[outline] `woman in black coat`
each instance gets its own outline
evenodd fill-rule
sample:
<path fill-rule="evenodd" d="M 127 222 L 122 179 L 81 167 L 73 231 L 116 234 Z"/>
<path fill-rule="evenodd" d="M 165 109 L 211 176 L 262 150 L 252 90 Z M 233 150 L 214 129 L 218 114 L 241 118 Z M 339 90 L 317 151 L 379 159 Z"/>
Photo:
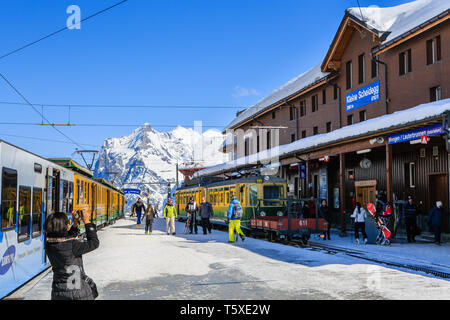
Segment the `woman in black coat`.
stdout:
<path fill-rule="evenodd" d="M 93 300 L 94 296 L 91 288 L 87 282 L 88 279 L 84 271 L 82 255 L 98 248 L 99 244 L 96 231 L 96 225 L 90 222 L 90 215 L 81 211 L 82 219 L 85 225 L 87 240 L 82 241 L 77 238 L 79 234 L 78 221 L 73 213 L 73 226 L 70 228 L 70 222 L 65 213 L 55 213 L 50 215 L 45 222 L 45 233 L 46 237 L 45 250 L 51 264 L 53 273 L 53 278 L 51 300 Z"/>

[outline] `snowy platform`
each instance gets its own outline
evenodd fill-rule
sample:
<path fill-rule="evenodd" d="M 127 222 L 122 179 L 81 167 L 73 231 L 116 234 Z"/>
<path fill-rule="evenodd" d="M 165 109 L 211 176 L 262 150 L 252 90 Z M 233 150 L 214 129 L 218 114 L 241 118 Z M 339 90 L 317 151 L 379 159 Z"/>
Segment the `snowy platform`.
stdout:
<path fill-rule="evenodd" d="M 402 261 L 412 263 L 428 265 L 435 268 L 443 267 L 448 268 L 447 272 L 450 271 L 450 243 L 444 243 L 440 246 L 438 246 L 432 242 L 421 240 L 421 237 L 416 237 L 417 242 L 413 243 L 407 243 L 405 239 L 401 239 L 389 246 L 383 246 L 372 244 L 356 244 L 352 230 L 349 232 L 347 237 L 341 237 L 338 235 L 339 231 L 333 230 L 332 235 L 332 240 L 324 240 L 318 237 L 314 237 L 310 240 L 316 243 L 329 245 L 354 250 L 364 251 L 372 255 L 372 256 L 395 261 Z"/>
<path fill-rule="evenodd" d="M 450 299 L 450 281 L 381 266 L 343 254 L 331 254 L 249 238 L 244 242 L 233 244 L 227 244 L 228 234 L 217 230 L 205 236 L 199 228 L 199 234 L 183 235 L 184 224 L 176 222 L 177 234 L 168 236 L 165 231 L 165 220 L 160 218 L 155 220 L 153 235 L 145 235 L 143 227 L 137 228 L 133 219 L 120 220 L 114 225 L 99 231 L 100 248 L 83 256 L 86 272 L 97 283 L 100 295 L 98 299 L 149 299 L 153 300 L 182 299 L 206 300 L 225 299 L 273 299 L 277 300 L 306 299 Z M 18 299 L 50 299 L 52 273 L 49 272 L 38 281 L 21 289 L 9 298 Z M 396 245 L 391 248 L 375 248 L 372 250 L 397 250 Z"/>

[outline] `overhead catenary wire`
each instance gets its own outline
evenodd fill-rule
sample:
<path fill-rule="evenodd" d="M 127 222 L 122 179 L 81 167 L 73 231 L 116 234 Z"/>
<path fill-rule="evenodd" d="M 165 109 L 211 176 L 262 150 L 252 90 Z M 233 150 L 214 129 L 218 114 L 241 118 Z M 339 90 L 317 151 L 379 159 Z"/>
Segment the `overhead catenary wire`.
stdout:
<path fill-rule="evenodd" d="M 37 110 L 35 106 L 31 104 L 28 100 L 2 73 L 0 73 L 0 77 L 19 95 L 34 111 L 40 115 L 42 119 L 44 119 L 50 125 L 50 121 L 38 110 Z M 62 135 L 71 142 L 82 149 L 83 147 L 78 143 L 53 125 L 52 124 L 52 128 Z"/>
<path fill-rule="evenodd" d="M 85 123 L 72 123 L 68 124 L 60 123 L 62 124 L 50 123 L 44 124 L 40 123 L 26 122 L 0 122 L 0 125 L 14 125 L 37 126 L 51 126 L 58 127 L 56 126 L 79 127 L 138 127 L 142 127 L 144 124 L 118 124 L 96 123 L 87 124 Z M 194 125 L 170 124 L 151 124 L 151 128 L 175 128 L 179 126 L 186 128 L 194 128 Z M 297 127 L 294 125 L 284 125 L 280 128 L 276 127 L 270 128 L 270 130 L 282 130 L 293 129 Z M 226 125 L 202 125 L 203 128 L 224 128 Z M 299 129 L 312 129 L 318 126 L 307 126 L 301 125 Z M 264 127 L 260 130 L 269 130 L 269 128 Z M 255 127 L 250 129 L 256 130 L 259 128 Z"/>
<path fill-rule="evenodd" d="M 33 45 L 39 42 L 51 37 L 64 31 L 68 29 L 68 26 L 65 26 L 65 27 L 58 30 L 36 40 L 25 45 L 0 56 L 0 60 L 15 53 L 20 51 Z M 79 24 L 105 12 L 124 3 L 128 1 L 129 0 L 123 0 L 111 6 L 96 12 L 93 14 L 85 18 L 74 24 L 74 26 L 78 25 Z"/>
<path fill-rule="evenodd" d="M 68 144 L 72 144 L 72 142 L 64 141 L 60 140 L 50 139 L 38 137 L 32 137 L 28 136 L 16 135 L 10 134 L 0 133 L 0 138 L 1 136 L 18 138 L 29 139 L 39 141 L 51 142 Z M 89 144 L 81 143 L 80 142 L 81 145 L 86 146 L 96 147 L 100 147 L 102 146 Z"/>
<path fill-rule="evenodd" d="M 202 105 L 204 106 L 196 105 L 132 105 L 134 104 L 126 105 L 119 105 L 97 104 L 62 104 L 40 103 L 34 103 L 35 106 L 45 107 L 66 108 L 139 108 L 172 109 L 238 109 L 241 107 L 225 106 L 214 106 Z M 27 104 L 19 102 L 0 101 L 0 105 L 27 105 Z"/>

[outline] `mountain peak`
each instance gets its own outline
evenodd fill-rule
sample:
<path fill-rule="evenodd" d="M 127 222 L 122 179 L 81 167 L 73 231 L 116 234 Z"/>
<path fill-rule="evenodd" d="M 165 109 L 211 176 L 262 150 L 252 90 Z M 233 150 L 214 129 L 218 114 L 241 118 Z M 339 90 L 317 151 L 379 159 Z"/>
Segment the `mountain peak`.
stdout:
<path fill-rule="evenodd" d="M 138 188 L 150 192 L 150 201 L 157 205 L 162 203 L 167 194 L 167 186 L 169 182 L 174 185 L 176 178 L 176 164 L 183 166 L 188 163 L 200 163 L 203 167 L 223 163 L 227 158 L 219 150 L 223 140 L 219 131 L 209 130 L 202 134 L 195 131 L 191 128 L 186 128 L 179 126 L 169 132 L 159 132 L 151 127 L 150 123 L 144 123 L 144 125 L 132 131 L 129 135 L 125 135 L 118 138 L 111 138 L 106 140 L 99 154 L 94 173 L 96 177 L 101 177 L 121 187 L 128 188 Z M 130 205 L 135 199 L 131 196 L 127 196 Z M 143 181 L 147 184 L 138 185 L 129 184 Z M 119 172 L 111 177 L 107 172 Z M 183 176 L 179 173 L 179 181 L 183 181 Z"/>

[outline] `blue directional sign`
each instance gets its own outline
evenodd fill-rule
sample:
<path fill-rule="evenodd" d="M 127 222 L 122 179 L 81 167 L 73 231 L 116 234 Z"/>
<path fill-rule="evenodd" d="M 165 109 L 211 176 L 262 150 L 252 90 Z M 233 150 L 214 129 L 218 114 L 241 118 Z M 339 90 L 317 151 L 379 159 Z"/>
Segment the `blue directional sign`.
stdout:
<path fill-rule="evenodd" d="M 442 124 L 438 124 L 434 125 L 422 128 L 396 134 L 389 136 L 388 141 L 389 144 L 393 144 L 398 143 L 419 139 L 424 136 L 431 136 L 440 135 L 444 133 L 443 129 Z"/>
<path fill-rule="evenodd" d="M 124 189 L 124 194 L 134 194 L 141 195 L 141 190 L 137 189 Z"/>
<path fill-rule="evenodd" d="M 364 106 L 376 101 L 380 100 L 380 80 L 351 92 L 346 95 L 346 110 L 347 112 Z"/>

